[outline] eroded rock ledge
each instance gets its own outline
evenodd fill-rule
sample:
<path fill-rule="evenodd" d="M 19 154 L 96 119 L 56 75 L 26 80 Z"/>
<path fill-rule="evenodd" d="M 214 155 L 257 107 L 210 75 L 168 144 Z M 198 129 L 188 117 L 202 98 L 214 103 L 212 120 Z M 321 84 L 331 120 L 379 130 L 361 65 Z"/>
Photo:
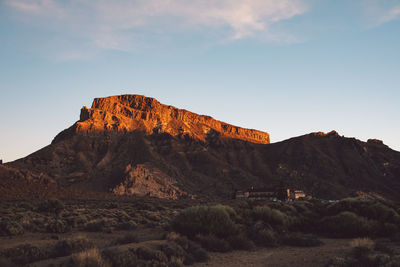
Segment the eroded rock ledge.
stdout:
<path fill-rule="evenodd" d="M 268 133 L 256 130 L 243 128 L 235 126 L 216 120 L 209 116 L 200 115 L 185 110 L 162 104 L 153 98 L 147 97 L 140 95 L 121 95 L 94 99 L 91 109 L 84 106 L 81 110 L 80 120 L 75 125 L 75 131 L 79 133 L 93 133 L 106 131 L 127 132 L 137 130 L 145 131 L 147 134 L 158 133 L 167 133 L 173 136 L 182 136 L 204 141 L 208 136 L 217 134 L 221 137 L 232 138 L 262 144 L 270 144 L 270 138 Z"/>

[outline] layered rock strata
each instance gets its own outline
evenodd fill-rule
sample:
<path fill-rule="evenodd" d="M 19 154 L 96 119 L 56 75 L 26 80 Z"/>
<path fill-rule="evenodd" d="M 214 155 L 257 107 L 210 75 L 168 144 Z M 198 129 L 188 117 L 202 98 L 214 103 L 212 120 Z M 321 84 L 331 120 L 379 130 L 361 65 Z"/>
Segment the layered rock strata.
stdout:
<path fill-rule="evenodd" d="M 199 115 L 183 109 L 179 109 L 172 106 L 168 106 L 160 103 L 156 99 L 139 95 L 122 95 L 94 99 L 91 109 L 84 107 L 81 110 L 80 120 L 75 124 L 75 131 L 79 133 L 92 133 L 108 131 L 122 132 L 128 132 L 136 130 L 144 131 L 148 134 L 159 133 L 167 133 L 173 136 L 180 136 L 205 141 L 208 137 L 218 135 L 222 138 L 231 138 L 261 144 L 270 144 L 270 137 L 268 133 L 256 130 L 243 128 L 235 126 L 216 120 L 209 116 Z"/>

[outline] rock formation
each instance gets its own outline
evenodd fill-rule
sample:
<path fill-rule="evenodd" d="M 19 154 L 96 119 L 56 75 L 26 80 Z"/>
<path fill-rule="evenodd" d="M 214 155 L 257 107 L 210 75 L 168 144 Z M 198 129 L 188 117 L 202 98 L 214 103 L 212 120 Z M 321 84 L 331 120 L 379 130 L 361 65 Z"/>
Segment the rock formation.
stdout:
<path fill-rule="evenodd" d="M 147 97 L 140 95 L 122 95 L 95 99 L 90 109 L 83 107 L 81 110 L 80 120 L 76 123 L 75 131 L 79 133 L 93 133 L 107 131 L 113 131 L 123 133 L 138 130 L 142 131 L 148 134 L 157 133 L 167 133 L 173 136 L 178 136 L 205 141 L 208 136 L 214 134 L 218 134 L 222 138 L 232 138 L 246 141 L 254 143 L 267 144 L 270 142 L 269 134 L 264 132 L 238 127 L 216 120 L 209 116 L 200 115 L 184 110 L 162 104 L 153 98 Z"/>
<path fill-rule="evenodd" d="M 179 188 L 175 179 L 165 174 L 156 168 L 154 168 L 149 164 L 138 164 L 133 167 L 130 163 L 126 168 L 125 173 L 125 177 L 122 183 L 114 188 L 112 192 L 117 195 L 124 196 L 147 196 L 161 198 L 179 199 L 180 198 L 193 198 L 194 196 L 189 195 L 181 190 Z"/>

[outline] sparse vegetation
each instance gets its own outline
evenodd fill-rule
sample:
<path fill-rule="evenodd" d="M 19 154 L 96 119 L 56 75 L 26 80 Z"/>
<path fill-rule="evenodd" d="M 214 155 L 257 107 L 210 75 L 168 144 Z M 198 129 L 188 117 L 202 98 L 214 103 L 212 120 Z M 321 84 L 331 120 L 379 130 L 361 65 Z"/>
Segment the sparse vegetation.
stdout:
<path fill-rule="evenodd" d="M 85 267 L 106 267 L 111 266 L 102 258 L 101 254 L 97 248 L 91 248 L 93 249 L 86 250 L 72 255 L 71 258 L 70 262 L 70 266 Z"/>
<path fill-rule="evenodd" d="M 348 211 L 345 211 L 338 214 L 338 215 L 326 217 L 320 221 L 321 229 L 324 232 L 330 235 L 341 237 L 355 237 L 373 235 L 376 233 L 377 224 L 376 222 L 363 217 L 359 216 L 352 212 Z"/>
<path fill-rule="evenodd" d="M 272 225 L 280 225 L 284 226 L 287 224 L 288 220 L 287 215 L 276 209 L 272 209 L 267 206 L 258 206 L 253 209 L 253 216 L 255 220 L 261 220 Z"/>
<path fill-rule="evenodd" d="M 102 253 L 103 258 L 113 266 L 118 267 L 128 267 L 133 266 L 137 262 L 137 258 L 135 253 L 131 250 L 124 250 L 117 248 L 107 248 L 109 249 L 105 249 Z"/>
<path fill-rule="evenodd" d="M 45 212 L 58 214 L 62 211 L 64 210 L 64 203 L 57 199 L 46 199 L 42 201 L 41 201 L 38 206 L 38 211 L 41 212 Z"/>
<path fill-rule="evenodd" d="M 19 224 L 15 222 L 9 221 L 1 221 L 0 224 L 0 235 L 3 236 L 11 236 L 22 235 L 24 232 L 24 228 Z"/>
<path fill-rule="evenodd" d="M 180 212 L 177 217 L 173 220 L 172 224 L 172 228 L 176 231 L 188 236 L 193 237 L 197 235 L 197 234 L 214 235 L 218 237 L 226 237 L 237 233 L 238 229 L 231 217 L 233 209 L 220 205 L 216 206 L 196 206 L 188 208 Z"/>
<path fill-rule="evenodd" d="M 94 245 L 88 238 L 84 237 L 74 237 L 76 238 L 71 238 L 63 240 L 57 242 L 54 248 L 54 252 L 55 256 L 59 257 L 60 256 L 65 256 L 70 255 L 74 253 L 78 253 L 83 251 L 94 247 Z"/>
<path fill-rule="evenodd" d="M 371 239 L 367 238 L 359 238 L 351 240 L 350 244 L 352 251 L 345 257 L 332 259 L 327 265 L 327 267 L 340 267 L 338 266 L 351 267 L 355 266 L 358 267 L 370 266 L 374 267 L 387 266 L 395 267 L 400 266 L 400 256 L 394 254 L 392 250 L 388 250 L 387 248 L 382 250 L 383 246 L 375 246 L 375 243 Z"/>
<path fill-rule="evenodd" d="M 374 200 L 353 198 L 331 203 L 316 200 L 287 203 L 253 201 L 228 201 L 223 204 L 213 203 L 209 205 L 199 201 L 164 201 L 147 199 L 120 201 L 94 200 L 34 201 L 30 204 L 5 202 L 1 204 L 0 238 L 5 241 L 9 239 L 22 240 L 24 236 L 29 236 L 30 240 L 25 242 L 15 241 L 12 246 L 3 241 L 4 248 L 0 250 L 0 264 L 12 266 L 35 263 L 54 258 L 65 258 L 64 266 L 73 265 L 89 266 L 93 262 L 107 266 L 130 266 L 134 265 L 173 266 L 187 265 L 209 260 L 209 252 L 225 252 L 237 250 L 251 250 L 257 247 L 276 247 L 280 246 L 303 247 L 324 246 L 320 239 L 325 237 L 344 238 L 351 237 L 355 238 L 349 246 L 349 254 L 331 260 L 331 266 L 379 266 L 374 264 L 383 264 L 395 262 L 399 250 L 394 248 L 400 239 L 397 205 Z M 382 237 L 390 237 L 386 243 L 375 241 Z"/>

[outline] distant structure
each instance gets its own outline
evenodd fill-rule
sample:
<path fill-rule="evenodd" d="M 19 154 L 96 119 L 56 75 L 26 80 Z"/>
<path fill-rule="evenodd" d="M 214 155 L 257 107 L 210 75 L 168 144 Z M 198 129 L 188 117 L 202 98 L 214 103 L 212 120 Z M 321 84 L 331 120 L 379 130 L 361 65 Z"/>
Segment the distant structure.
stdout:
<path fill-rule="evenodd" d="M 277 187 L 275 188 L 256 188 L 258 189 L 253 188 L 246 190 L 236 190 L 235 195 L 235 199 L 254 199 L 258 200 L 285 201 L 301 200 L 302 199 L 311 198 L 310 196 L 306 196 L 305 192 L 301 190 L 296 190 L 288 188 Z"/>
<path fill-rule="evenodd" d="M 305 195 L 304 191 L 300 190 L 293 190 L 287 189 L 287 193 L 288 199 L 290 199 L 294 200 L 306 198 L 306 193 Z"/>

